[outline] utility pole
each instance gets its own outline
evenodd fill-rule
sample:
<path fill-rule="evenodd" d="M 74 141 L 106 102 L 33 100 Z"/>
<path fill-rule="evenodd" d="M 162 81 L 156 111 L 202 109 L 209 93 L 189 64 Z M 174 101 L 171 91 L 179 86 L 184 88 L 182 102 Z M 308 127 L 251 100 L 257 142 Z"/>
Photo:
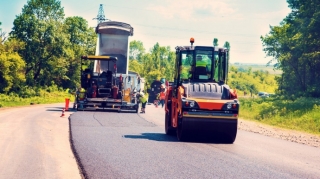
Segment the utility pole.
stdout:
<path fill-rule="evenodd" d="M 103 5 L 104 4 L 100 4 L 99 10 L 98 14 L 96 18 L 93 18 L 94 21 L 96 19 L 97 20 L 97 24 L 98 24 L 107 20 L 108 20 L 110 19 L 106 19 L 104 14 Z"/>

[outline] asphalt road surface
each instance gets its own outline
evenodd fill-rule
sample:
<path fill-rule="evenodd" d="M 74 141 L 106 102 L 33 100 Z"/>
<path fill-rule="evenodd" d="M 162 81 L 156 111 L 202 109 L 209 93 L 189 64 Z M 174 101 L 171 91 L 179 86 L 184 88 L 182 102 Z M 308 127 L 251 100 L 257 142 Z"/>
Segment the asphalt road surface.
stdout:
<path fill-rule="evenodd" d="M 0 179 L 48 179 L 52 178 L 54 179 L 61 178 L 76 179 L 81 177 L 76 161 L 72 152 L 69 140 L 69 125 L 68 116 L 71 112 L 67 112 L 65 117 L 60 117 L 61 111 L 60 105 L 55 104 L 53 105 L 38 105 L 27 107 L 0 109 Z"/>
<path fill-rule="evenodd" d="M 245 131 L 238 130 L 237 138 L 234 144 L 223 144 L 212 142 L 179 142 L 175 136 L 168 136 L 164 134 L 164 113 L 163 109 L 148 105 L 145 114 L 106 112 L 79 112 L 73 113 L 70 117 L 72 144 L 74 151 L 82 169 L 83 175 L 87 178 L 159 178 L 257 178 L 320 178 L 320 152 L 319 148 L 304 145 Z"/>

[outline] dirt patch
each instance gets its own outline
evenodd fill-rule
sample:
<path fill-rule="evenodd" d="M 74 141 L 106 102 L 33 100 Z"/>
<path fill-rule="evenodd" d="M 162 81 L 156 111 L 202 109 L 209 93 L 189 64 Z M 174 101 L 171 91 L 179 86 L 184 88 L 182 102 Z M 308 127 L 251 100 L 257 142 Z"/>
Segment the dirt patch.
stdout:
<path fill-rule="evenodd" d="M 307 145 L 315 147 L 320 148 L 320 136 L 310 134 L 296 131 L 283 129 L 255 122 L 241 119 L 239 119 L 238 129 L 243 130 L 250 132 L 258 133 L 263 135 L 277 138 L 289 141 Z"/>

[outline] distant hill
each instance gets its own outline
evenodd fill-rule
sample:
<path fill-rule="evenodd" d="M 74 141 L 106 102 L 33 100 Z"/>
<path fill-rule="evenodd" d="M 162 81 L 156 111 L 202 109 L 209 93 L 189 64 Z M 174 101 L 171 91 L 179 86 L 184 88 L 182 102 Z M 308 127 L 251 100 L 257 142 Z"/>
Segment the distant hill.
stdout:
<path fill-rule="evenodd" d="M 265 63 L 246 63 L 237 62 L 233 63 L 229 63 L 233 65 L 237 65 L 252 66 L 267 66 L 267 64 Z M 271 64 L 268 66 L 272 66 L 275 64 Z"/>
<path fill-rule="evenodd" d="M 258 63 L 244 63 L 237 62 L 233 63 L 230 63 L 230 65 L 235 66 L 240 71 L 247 71 L 251 66 L 252 70 L 252 71 L 256 71 L 258 70 L 263 71 L 267 71 L 271 74 L 273 74 L 277 75 L 282 73 L 282 71 L 280 70 L 274 70 L 274 68 L 273 64 L 272 64 L 268 66 L 266 65 L 268 64 Z"/>

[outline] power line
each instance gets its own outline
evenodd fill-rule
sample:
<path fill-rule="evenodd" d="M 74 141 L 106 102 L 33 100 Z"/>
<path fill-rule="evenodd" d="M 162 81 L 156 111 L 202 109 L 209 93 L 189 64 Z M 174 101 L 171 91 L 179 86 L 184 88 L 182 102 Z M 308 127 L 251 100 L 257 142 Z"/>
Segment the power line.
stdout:
<path fill-rule="evenodd" d="M 115 5 L 107 4 L 108 7 L 112 7 L 126 9 L 140 10 L 141 12 L 141 10 L 150 11 L 154 12 L 155 11 L 154 9 L 146 8 L 139 8 L 131 7 L 119 6 Z M 265 17 L 260 17 L 254 16 L 257 14 L 251 13 L 253 14 L 248 14 L 248 16 L 250 19 L 250 20 L 254 19 L 261 20 L 269 19 Z M 224 16 L 220 16 L 218 17 L 227 18 L 231 18 L 235 19 L 235 16 L 233 15 L 228 15 L 230 16 L 222 15 Z M 271 19 L 279 19 L 275 17 L 273 18 Z M 285 18 L 284 16 L 283 19 Z"/>
<path fill-rule="evenodd" d="M 168 35 L 159 34 L 147 33 L 140 33 L 138 34 L 150 36 L 163 37 L 173 39 L 171 38 L 178 39 L 186 39 L 186 37 L 173 36 L 172 34 L 172 36 Z M 242 41 L 241 42 L 237 41 L 232 41 L 233 43 L 242 44 L 256 44 L 254 45 L 261 44 L 256 42 L 252 42 L 244 41 L 246 42 Z M 213 40 L 213 37 L 212 38 Z"/>
<path fill-rule="evenodd" d="M 216 31 L 217 32 L 211 31 L 201 31 L 186 29 L 177 28 L 173 28 L 162 26 L 156 26 L 140 24 L 133 24 L 136 25 L 146 27 L 162 29 L 165 29 L 175 31 L 193 32 L 197 33 L 201 33 L 218 34 L 230 35 L 237 36 L 242 36 L 253 37 L 254 35 L 245 34 L 231 33 L 220 32 Z"/>

